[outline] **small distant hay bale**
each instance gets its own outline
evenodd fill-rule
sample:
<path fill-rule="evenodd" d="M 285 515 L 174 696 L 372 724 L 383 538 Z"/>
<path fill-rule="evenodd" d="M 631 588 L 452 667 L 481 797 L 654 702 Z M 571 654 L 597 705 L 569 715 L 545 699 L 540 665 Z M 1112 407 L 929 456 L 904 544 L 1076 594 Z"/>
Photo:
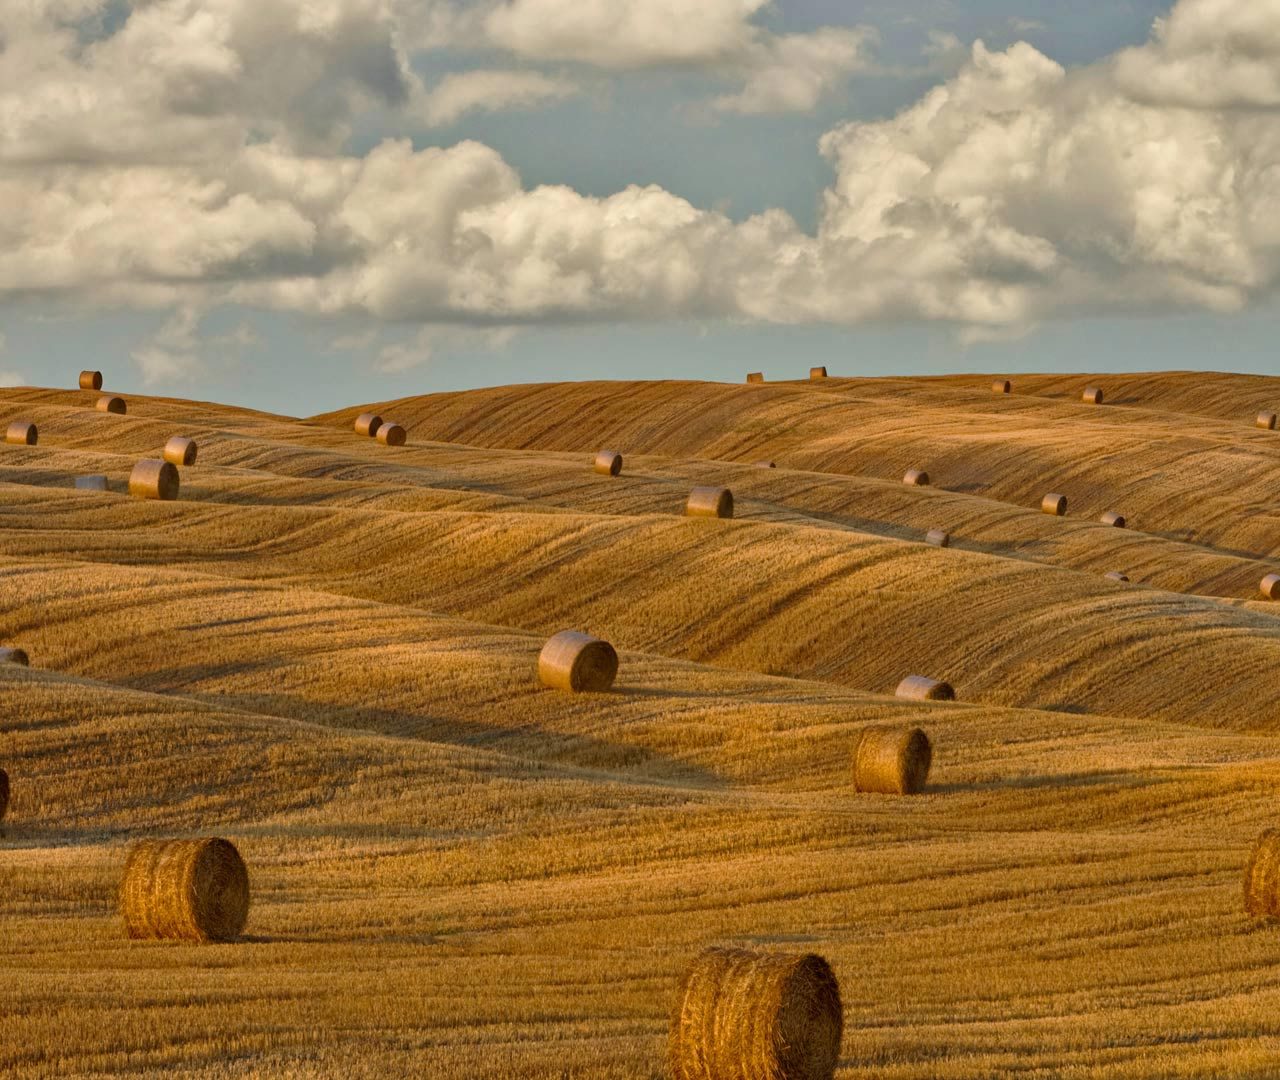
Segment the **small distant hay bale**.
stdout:
<path fill-rule="evenodd" d="M 8 775 L 4 769 L 0 768 L 0 821 L 3 821 L 6 814 L 10 799 L 10 783 Z"/>
<path fill-rule="evenodd" d="M 1277 413 L 1268 411 L 1262 411 L 1257 414 L 1256 421 L 1256 427 L 1267 430 L 1275 430 L 1277 423 Z"/>
<path fill-rule="evenodd" d="M 0 663 L 12 664 L 27 667 L 29 666 L 29 657 L 27 653 L 24 649 L 17 647 L 0 647 Z"/>
<path fill-rule="evenodd" d="M 811 367 L 809 375 L 811 379 L 819 379 L 828 377 L 827 368 L 824 366 L 816 366 Z"/>
<path fill-rule="evenodd" d="M 1119 583 L 1127 583 L 1131 580 L 1125 573 L 1118 571 L 1112 571 L 1105 574 L 1104 579 Z"/>
<path fill-rule="evenodd" d="M 103 384 L 103 377 L 101 371 L 86 370 L 82 370 L 79 376 L 79 389 L 89 391 L 101 391 Z"/>
<path fill-rule="evenodd" d="M 1101 515 L 1100 522 L 1105 525 L 1122 529 L 1126 527 L 1126 518 L 1119 513 L 1108 511 Z"/>
<path fill-rule="evenodd" d="M 1041 509 L 1043 513 L 1058 517 L 1065 516 L 1067 509 L 1067 498 L 1063 495 L 1055 493 L 1049 493 L 1042 498 Z"/>
<path fill-rule="evenodd" d="M 400 423 L 386 422 L 377 428 L 376 437 L 378 442 L 384 445 L 394 447 L 404 446 L 407 439 L 406 429 Z"/>
<path fill-rule="evenodd" d="M 604 449 L 599 451 L 595 457 L 594 464 L 594 471 L 599 474 L 617 477 L 621 473 L 623 466 L 623 456 L 616 451 Z"/>
<path fill-rule="evenodd" d="M 895 695 L 900 698 L 915 700 L 942 701 L 951 701 L 956 699 L 953 687 L 947 682 L 919 675 L 910 675 L 903 679 L 896 688 Z"/>
<path fill-rule="evenodd" d="M 930 480 L 928 473 L 923 470 L 913 468 L 907 471 L 903 478 L 903 483 L 912 486 L 929 486 Z"/>
<path fill-rule="evenodd" d="M 98 491 L 109 491 L 108 478 L 104 475 L 89 475 L 75 478 L 75 488 L 79 490 Z"/>
<path fill-rule="evenodd" d="M 557 633 L 546 642 L 539 656 L 538 671 L 540 681 L 547 687 L 575 693 L 608 691 L 615 680 L 618 668 L 618 655 L 613 646 L 608 642 L 585 633 L 570 630 Z"/>
<path fill-rule="evenodd" d="M 711 948 L 697 956 L 682 977 L 671 1019 L 668 1052 L 668 1068 L 674 1080 L 831 1080 L 838 1062 L 843 1028 L 843 1012 L 838 982 L 827 961 L 815 954 L 786 954 L 734 948 Z"/>
<path fill-rule="evenodd" d="M 760 384 L 765 382 L 764 374 L 761 372 L 752 372 L 747 374 L 746 381 L 749 384 Z"/>
<path fill-rule="evenodd" d="M 95 406 L 98 411 L 118 415 L 125 415 L 127 411 L 127 406 L 125 400 L 119 396 L 107 395 L 103 395 L 97 401 Z"/>
<path fill-rule="evenodd" d="M 187 840 L 141 841 L 133 847 L 128 855 L 119 891 L 119 905 L 129 939 L 171 939 L 210 942 L 231 942 L 240 936 L 246 924 L 250 900 L 250 886 L 246 865 L 233 844 L 219 837 Z"/>
<path fill-rule="evenodd" d="M 129 494 L 137 498 L 171 501 L 178 498 L 180 485 L 178 469 L 170 462 L 153 459 L 143 459 L 134 466 L 129 479 Z"/>
<path fill-rule="evenodd" d="M 1260 584 L 1261 593 L 1266 599 L 1271 600 L 1280 599 L 1280 573 L 1273 573 L 1264 577 Z"/>
<path fill-rule="evenodd" d="M 1273 922 L 1280 919 L 1280 830 L 1269 829 L 1262 832 L 1255 843 L 1244 873 L 1244 905 L 1247 915 L 1252 918 Z"/>
<path fill-rule="evenodd" d="M 898 795 L 917 794 L 925 789 L 932 761 L 932 748 L 929 738 L 922 729 L 883 725 L 865 728 L 860 734 L 853 753 L 854 781 L 855 790 L 859 792 Z"/>
<path fill-rule="evenodd" d="M 383 423 L 382 417 L 374 413 L 365 412 L 359 415 L 354 422 L 354 429 L 356 434 L 366 437 L 376 437 L 378 431 Z"/>
<path fill-rule="evenodd" d="M 1099 405 L 1103 404 L 1104 395 L 1102 389 L 1095 387 L 1087 387 L 1082 394 L 1081 402 L 1092 405 Z"/>
<path fill-rule="evenodd" d="M 1011 394 L 1012 388 L 1011 380 L 997 380 L 993 382 L 992 387 L 993 392 L 997 394 Z"/>
<path fill-rule="evenodd" d="M 37 445 L 38 439 L 38 430 L 35 424 L 27 421 L 17 420 L 8 423 L 5 440 L 7 444 L 31 446 Z"/>
<path fill-rule="evenodd" d="M 771 460 L 763 460 L 755 463 L 755 467 L 761 468 L 772 469 L 776 468 L 776 463 Z"/>
<path fill-rule="evenodd" d="M 932 529 L 926 535 L 926 543 L 936 547 L 945 548 L 949 547 L 950 543 L 950 534 L 946 530 L 938 529 Z"/>
<path fill-rule="evenodd" d="M 686 506 L 686 516 L 723 518 L 724 519 L 732 518 L 734 514 L 734 501 L 732 493 L 729 489 L 712 486 L 700 486 L 692 488 Z"/>
<path fill-rule="evenodd" d="M 191 466 L 196 462 L 198 448 L 194 440 L 181 436 L 173 436 L 166 442 L 163 453 L 164 460 L 178 466 Z"/>

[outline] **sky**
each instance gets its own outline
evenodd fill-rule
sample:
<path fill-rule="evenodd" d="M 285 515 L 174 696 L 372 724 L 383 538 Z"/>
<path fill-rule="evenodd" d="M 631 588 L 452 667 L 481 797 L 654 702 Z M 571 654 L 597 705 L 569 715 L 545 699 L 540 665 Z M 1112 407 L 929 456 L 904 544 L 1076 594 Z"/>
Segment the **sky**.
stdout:
<path fill-rule="evenodd" d="M 73 386 L 80 368 L 102 368 L 112 390 L 226 401 L 296 415 L 430 391 L 565 379 L 802 377 L 813 364 L 848 375 L 1199 368 L 1275 373 L 1280 283 L 1280 0 L 575 0 L 0 0 L 0 385 Z"/>

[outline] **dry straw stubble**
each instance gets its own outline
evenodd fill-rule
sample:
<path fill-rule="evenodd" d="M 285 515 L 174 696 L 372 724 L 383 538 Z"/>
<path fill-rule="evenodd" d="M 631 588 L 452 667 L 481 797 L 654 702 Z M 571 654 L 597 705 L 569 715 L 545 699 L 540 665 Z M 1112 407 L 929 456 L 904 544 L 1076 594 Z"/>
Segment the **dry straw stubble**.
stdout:
<path fill-rule="evenodd" d="M 621 454 L 613 450 L 603 449 L 596 454 L 593 467 L 595 472 L 602 475 L 617 476 L 621 473 L 623 466 L 623 459 Z"/>
<path fill-rule="evenodd" d="M 374 413 L 361 413 L 354 422 L 354 430 L 356 434 L 365 437 L 376 437 L 378 431 L 383 423 L 382 417 Z"/>
<path fill-rule="evenodd" d="M 101 371 L 87 370 L 82 370 L 79 376 L 79 389 L 89 391 L 100 391 L 103 384 L 103 379 Z"/>
<path fill-rule="evenodd" d="M 692 962 L 682 978 L 671 1020 L 668 1054 L 670 1071 L 675 1080 L 830 1080 L 838 1063 L 843 1029 L 843 1015 L 838 982 L 827 961 L 815 954 L 784 954 L 734 948 L 707 949 Z"/>
<path fill-rule="evenodd" d="M 170 939 L 228 943 L 241 935 L 247 920 L 250 897 L 249 879 L 246 865 L 234 845 L 220 837 L 185 840 L 141 841 L 128 854 L 119 892 L 119 904 L 128 937 L 138 939 Z"/>
<path fill-rule="evenodd" d="M 700 486 L 692 488 L 686 504 L 686 516 L 720 518 L 727 519 L 734 517 L 734 501 L 732 493 L 729 489 L 710 486 Z"/>
<path fill-rule="evenodd" d="M 129 477 L 129 494 L 136 498 L 170 501 L 178 498 L 180 486 L 180 477 L 177 469 L 171 462 L 152 459 L 145 459 L 136 463 Z"/>
<path fill-rule="evenodd" d="M 914 700 L 943 701 L 955 700 L 954 690 L 950 683 L 919 675 L 908 675 L 898 685 L 895 692 L 896 697 Z"/>
<path fill-rule="evenodd" d="M 890 726 L 873 726 L 862 730 L 853 752 L 854 787 L 857 792 L 900 795 L 916 794 L 925 789 L 932 761 L 932 748 L 929 738 L 922 729 Z"/>
<path fill-rule="evenodd" d="M 1280 919 L 1280 830 L 1269 829 L 1262 832 L 1255 843 L 1244 873 L 1244 905 L 1246 913 L 1252 918 L 1273 921 Z"/>
<path fill-rule="evenodd" d="M 6 429 L 5 440 L 7 444 L 15 445 L 34 446 L 38 441 L 38 430 L 35 424 L 27 421 L 17 420 L 9 423 Z"/>
<path fill-rule="evenodd" d="M 178 466 L 194 466 L 197 457 L 198 449 L 197 444 L 192 439 L 181 436 L 174 436 L 166 441 L 163 453 L 164 460 Z"/>
<path fill-rule="evenodd" d="M 609 642 L 578 631 L 563 631 L 549 638 L 539 654 L 538 673 L 540 681 L 547 687 L 574 693 L 609 691 L 616 677 L 619 663 L 617 652 Z"/>
<path fill-rule="evenodd" d="M 0 768 L 0 821 L 3 821 L 7 811 L 10 800 L 10 783 L 8 774 L 4 769 Z"/>
<path fill-rule="evenodd" d="M 404 446 L 407 440 L 406 430 L 402 425 L 392 422 L 385 422 L 378 428 L 375 436 L 378 442 L 384 445 L 394 447 Z"/>
<path fill-rule="evenodd" d="M 1067 498 L 1063 495 L 1056 493 L 1049 493 L 1042 498 L 1041 509 L 1043 513 L 1053 516 L 1065 516 L 1067 509 Z"/>

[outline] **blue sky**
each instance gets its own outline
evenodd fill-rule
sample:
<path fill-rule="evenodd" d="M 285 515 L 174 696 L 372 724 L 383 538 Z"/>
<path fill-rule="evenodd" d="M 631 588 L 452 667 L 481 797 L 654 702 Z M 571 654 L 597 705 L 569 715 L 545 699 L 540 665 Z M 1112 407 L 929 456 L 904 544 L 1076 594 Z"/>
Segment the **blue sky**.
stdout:
<path fill-rule="evenodd" d="M 479 23 L 475 6 L 446 6 L 430 28 L 382 0 L 332 0 L 332 23 L 310 33 L 305 54 L 285 55 L 270 34 L 299 32 L 264 21 L 242 0 L 215 0 L 195 30 L 178 0 L 159 0 L 146 21 L 123 5 L 77 0 L 76 19 L 52 10 L 22 26 L 52 101 L 91 100 L 89 112 L 0 128 L 0 180 L 28 224 L 0 234 L 0 380 L 70 386 L 81 367 L 102 367 L 113 389 L 230 401 L 295 414 L 427 391 L 553 379 L 682 377 L 739 381 L 748 369 L 794 378 L 818 362 L 844 374 L 1206 367 L 1274 371 L 1276 238 L 1249 226 L 1275 208 L 1274 188 L 1240 181 L 1247 161 L 1265 177 L 1274 145 L 1249 125 L 1274 120 L 1269 79 L 1280 63 L 1264 50 L 1259 70 L 1216 72 L 1241 29 L 1201 16 L 1217 0 L 1183 0 L 1162 40 L 1149 39 L 1170 5 L 1138 0 L 847 3 L 783 0 L 768 7 L 728 0 L 697 54 L 664 33 L 671 0 L 650 0 L 653 22 L 555 26 L 558 0 L 491 0 L 508 12 Z M 10 48 L 0 55 L 0 106 L 41 97 Z M 818 90 L 805 76 L 826 64 Z M 651 198 L 622 192 L 654 184 Z"/>

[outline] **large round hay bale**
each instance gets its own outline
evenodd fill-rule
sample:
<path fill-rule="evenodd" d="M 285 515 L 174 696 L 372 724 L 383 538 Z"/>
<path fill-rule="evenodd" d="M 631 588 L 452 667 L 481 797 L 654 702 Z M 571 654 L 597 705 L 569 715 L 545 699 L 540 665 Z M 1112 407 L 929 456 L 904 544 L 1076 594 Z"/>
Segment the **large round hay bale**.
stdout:
<path fill-rule="evenodd" d="M 613 685 L 618 669 L 618 656 L 613 646 L 606 641 L 578 631 L 562 631 L 549 638 L 540 653 L 538 663 L 539 678 L 545 686 L 570 692 L 605 692 Z"/>
<path fill-rule="evenodd" d="M 925 787 L 932 760 L 932 748 L 929 738 L 922 729 L 891 726 L 872 726 L 861 731 L 854 749 L 853 758 L 855 790 L 868 793 L 907 795 L 919 793 Z"/>
<path fill-rule="evenodd" d="M 179 494 L 180 480 L 178 470 L 171 462 L 152 459 L 143 459 L 134 466 L 129 479 L 129 492 L 132 497 L 169 501 L 177 499 Z"/>
<path fill-rule="evenodd" d="M 1269 829 L 1262 832 L 1255 843 L 1244 873 L 1244 905 L 1246 913 L 1252 918 L 1273 921 L 1280 919 L 1280 830 Z"/>
<path fill-rule="evenodd" d="M 814 954 L 786 954 L 731 948 L 712 948 L 701 953 L 686 970 L 680 982 L 669 1033 L 669 1069 L 674 1080 L 830 1080 L 838 1063 L 843 1029 L 843 1014 L 838 983 L 827 961 Z"/>
<path fill-rule="evenodd" d="M 1096 405 L 1102 405 L 1104 396 L 1103 392 L 1099 387 L 1087 387 L 1082 394 L 1082 402 L 1087 404 Z"/>
<path fill-rule="evenodd" d="M 936 547 L 945 548 L 949 547 L 950 541 L 950 535 L 946 530 L 938 529 L 932 529 L 926 535 L 926 543 Z"/>
<path fill-rule="evenodd" d="M 1118 571 L 1112 571 L 1104 574 L 1104 579 L 1119 583 L 1127 583 L 1131 580 L 1125 573 Z"/>
<path fill-rule="evenodd" d="M 178 466 L 190 466 L 195 464 L 198 448 L 193 439 L 181 436 L 172 436 L 165 444 L 163 456 L 166 461 Z"/>
<path fill-rule="evenodd" d="M 1269 600 L 1273 600 L 1280 599 L 1280 574 L 1273 573 L 1264 577 L 1259 585 L 1263 596 Z"/>
<path fill-rule="evenodd" d="M 594 464 L 594 471 L 599 474 L 611 476 L 618 476 L 622 470 L 623 464 L 622 455 L 616 451 L 604 449 L 599 451 L 595 457 Z"/>
<path fill-rule="evenodd" d="M 1102 524 L 1122 529 L 1126 527 L 1126 518 L 1118 513 L 1109 511 L 1102 514 L 1099 520 Z"/>
<path fill-rule="evenodd" d="M 219 837 L 188 840 L 140 841 L 128 854 L 119 892 L 119 902 L 128 938 L 156 938 L 221 942 L 233 941 L 244 931 L 251 896 L 247 869 L 235 845 Z"/>
<path fill-rule="evenodd" d="M 819 379 L 828 377 L 827 368 L 824 366 L 815 366 L 810 368 L 810 379 Z"/>
<path fill-rule="evenodd" d="M 398 423 L 386 422 L 377 428 L 376 437 L 377 441 L 384 445 L 394 447 L 405 446 L 407 435 L 405 428 Z"/>
<path fill-rule="evenodd" d="M 946 701 L 955 700 L 954 688 L 947 682 L 919 675 L 910 675 L 903 679 L 897 687 L 895 693 L 897 697 L 915 700 Z"/>
<path fill-rule="evenodd" d="M 1055 516 L 1065 516 L 1067 509 L 1067 498 L 1063 495 L 1055 493 L 1051 493 L 1044 496 L 1041 503 L 1041 509 L 1043 513 Z"/>
<path fill-rule="evenodd" d="M 729 489 L 712 486 L 698 486 L 691 490 L 686 506 L 686 516 L 732 518 L 734 513 L 734 501 L 732 493 Z"/>
<path fill-rule="evenodd" d="M 5 440 L 7 444 L 33 446 L 38 443 L 38 430 L 35 424 L 27 421 L 16 420 L 9 423 L 7 427 Z"/>
<path fill-rule="evenodd" d="M 762 372 L 752 372 L 747 374 L 746 381 L 749 384 L 757 384 L 764 383 L 765 380 Z"/>
<path fill-rule="evenodd" d="M 923 470 L 913 468 L 907 471 L 903 478 L 903 483 L 912 486 L 928 486 L 930 481 L 928 473 Z"/>
<path fill-rule="evenodd" d="M 1262 411 L 1257 414 L 1256 421 L 1256 426 L 1262 429 L 1269 430 L 1275 430 L 1277 423 L 1277 413 L 1268 411 Z"/>
<path fill-rule="evenodd" d="M 375 437 L 383 422 L 381 416 L 370 412 L 359 414 L 354 423 L 354 429 L 356 434 L 367 437 Z"/>
<path fill-rule="evenodd" d="M 79 387 L 82 390 L 93 391 L 100 391 L 103 384 L 103 379 L 101 371 L 83 370 L 79 376 Z"/>
<path fill-rule="evenodd" d="M 109 491 L 108 479 L 105 475 L 95 474 L 75 478 L 74 485 L 77 490 L 100 491 Z"/>
<path fill-rule="evenodd" d="M 1010 394 L 1012 390 L 1012 385 L 1011 381 L 1006 379 L 993 382 L 992 387 L 993 392 L 997 394 Z"/>
<path fill-rule="evenodd" d="M 21 666 L 29 666 L 29 657 L 27 653 L 24 649 L 16 647 L 0 647 L 0 663 L 4 663 L 13 664 Z"/>
<path fill-rule="evenodd" d="M 4 769 L 0 768 L 0 821 L 3 821 L 6 814 L 10 799 L 10 783 L 8 775 Z"/>
<path fill-rule="evenodd" d="M 125 415 L 127 411 L 127 406 L 125 400 L 119 396 L 105 395 L 98 399 L 95 406 L 98 411 L 118 415 Z"/>

